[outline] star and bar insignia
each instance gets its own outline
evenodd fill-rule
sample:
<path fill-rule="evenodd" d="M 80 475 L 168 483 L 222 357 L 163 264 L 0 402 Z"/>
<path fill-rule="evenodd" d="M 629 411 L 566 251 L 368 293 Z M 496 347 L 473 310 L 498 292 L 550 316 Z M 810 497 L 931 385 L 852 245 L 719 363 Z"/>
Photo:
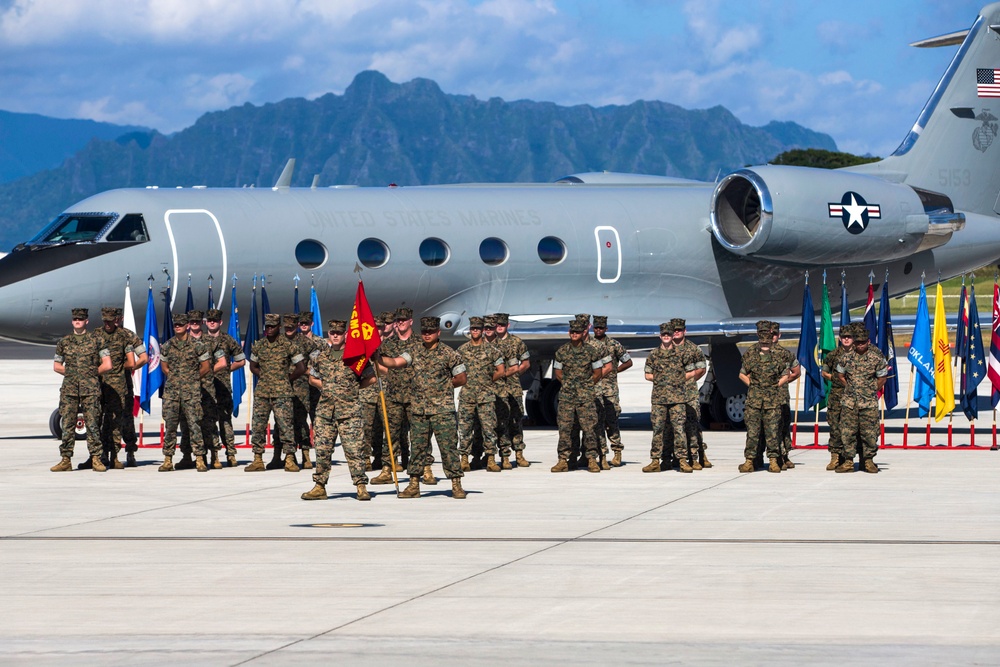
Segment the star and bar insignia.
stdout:
<path fill-rule="evenodd" d="M 842 196 L 841 202 L 828 203 L 829 217 L 833 218 L 840 217 L 846 230 L 853 234 L 859 234 L 867 229 L 870 219 L 881 217 L 880 205 L 867 203 L 861 195 L 855 192 L 849 191 Z"/>

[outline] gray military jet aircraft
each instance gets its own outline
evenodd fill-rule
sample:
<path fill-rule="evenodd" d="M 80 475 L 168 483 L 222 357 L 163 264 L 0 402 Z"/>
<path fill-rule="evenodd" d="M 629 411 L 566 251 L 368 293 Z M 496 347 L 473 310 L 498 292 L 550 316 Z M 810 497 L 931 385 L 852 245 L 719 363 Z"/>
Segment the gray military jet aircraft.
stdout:
<path fill-rule="evenodd" d="M 758 317 L 795 317 L 800 311 L 804 269 L 845 272 L 850 295 L 863 296 L 869 274 L 890 275 L 894 294 L 917 289 L 923 276 L 956 276 L 1000 258 L 1000 146 L 996 147 L 1000 112 L 1000 3 L 986 6 L 969 30 L 922 42 L 918 46 L 961 45 L 916 122 L 894 154 L 878 163 L 836 171 L 767 165 L 736 170 L 715 183 L 645 175 L 582 173 L 547 184 L 495 184 L 370 188 L 344 186 L 291 188 L 292 160 L 272 189 L 121 189 L 98 194 L 70 207 L 30 240 L 0 260 L 0 335 L 22 341 L 53 343 L 67 331 L 70 307 L 119 303 L 127 273 L 136 281 L 153 274 L 161 291 L 167 275 L 200 283 L 237 274 L 246 286 L 252 274 L 266 274 L 268 285 L 289 286 L 269 291 L 273 310 L 290 311 L 293 275 L 313 276 L 325 316 L 349 315 L 360 265 L 373 309 L 413 306 L 416 314 L 441 316 L 446 339 L 463 337 L 470 315 L 500 311 L 512 313 L 512 331 L 524 337 L 542 362 L 565 337 L 567 319 L 578 312 L 607 314 L 610 334 L 637 348 L 654 344 L 658 323 L 674 316 L 687 319 L 690 334 L 710 345 L 715 381 L 712 401 L 718 416 L 741 417 L 738 341 Z M 551 413 L 556 392 L 535 376 L 529 396 Z M 135 312 L 143 312 L 145 293 L 134 290 Z M 226 290 L 219 290 L 220 307 L 228 307 Z"/>

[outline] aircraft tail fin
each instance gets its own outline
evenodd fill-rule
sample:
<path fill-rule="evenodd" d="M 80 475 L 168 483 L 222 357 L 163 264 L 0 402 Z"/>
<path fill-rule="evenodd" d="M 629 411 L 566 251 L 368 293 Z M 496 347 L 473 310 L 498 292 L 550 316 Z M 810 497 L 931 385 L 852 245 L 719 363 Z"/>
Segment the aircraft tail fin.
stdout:
<path fill-rule="evenodd" d="M 954 57 L 912 128 L 896 151 L 880 162 L 850 168 L 851 171 L 867 173 L 949 196 L 957 210 L 997 216 L 1000 212 L 1000 111 L 1000 2 L 984 8 L 970 29 L 914 43 L 918 47 L 948 46 L 961 43 Z"/>

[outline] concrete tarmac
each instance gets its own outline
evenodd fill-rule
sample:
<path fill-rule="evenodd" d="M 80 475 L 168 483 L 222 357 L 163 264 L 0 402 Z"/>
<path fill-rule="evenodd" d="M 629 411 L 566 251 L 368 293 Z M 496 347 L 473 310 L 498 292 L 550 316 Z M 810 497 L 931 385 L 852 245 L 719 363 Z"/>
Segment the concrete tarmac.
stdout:
<path fill-rule="evenodd" d="M 139 450 L 140 467 L 121 471 L 50 473 L 59 453 L 46 423 L 57 402 L 59 380 L 48 360 L 0 358 L 0 663 L 254 665 L 340 663 L 465 665 L 472 664 L 999 664 L 1000 653 L 1000 453 L 965 448 L 879 452 L 880 475 L 828 473 L 826 450 L 796 450 L 794 471 L 739 474 L 745 434 L 734 431 L 705 432 L 713 468 L 689 474 L 640 472 L 649 459 L 648 384 L 642 380 L 641 361 L 622 377 L 626 466 L 606 472 L 554 474 L 556 430 L 530 428 L 524 435 L 532 467 L 494 474 L 476 470 L 464 478 L 468 500 L 453 500 L 447 479 L 422 488 L 422 499 L 399 500 L 391 487 L 370 486 L 372 502 L 358 503 L 339 448 L 325 501 L 303 502 L 298 496 L 312 486 L 308 472 L 247 474 L 240 469 L 157 473 L 158 449 Z M 147 437 L 158 439 L 159 415 L 146 419 Z M 968 442 L 968 423 L 958 415 L 954 428 Z M 981 425 L 976 444 L 988 444 L 989 428 Z M 895 441 L 902 420 L 895 416 L 888 422 Z M 85 459 L 86 445 L 79 441 L 74 462 Z M 802 424 L 802 442 L 812 439 L 811 425 Z M 240 449 L 241 465 L 250 460 L 249 449 Z"/>

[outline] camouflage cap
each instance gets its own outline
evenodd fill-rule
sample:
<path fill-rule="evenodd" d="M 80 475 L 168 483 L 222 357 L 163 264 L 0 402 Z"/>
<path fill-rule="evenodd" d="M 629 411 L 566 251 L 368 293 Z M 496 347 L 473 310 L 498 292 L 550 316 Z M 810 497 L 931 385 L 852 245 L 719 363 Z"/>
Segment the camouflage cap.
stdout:
<path fill-rule="evenodd" d="M 770 324 L 770 328 L 772 335 L 775 334 L 779 334 L 780 332 L 780 323 L 775 321 L 771 321 Z"/>
<path fill-rule="evenodd" d="M 221 309 L 213 308 L 207 310 L 205 314 L 205 319 L 213 321 L 221 321 L 223 317 L 223 312 Z"/>
<path fill-rule="evenodd" d="M 283 327 L 297 327 L 298 323 L 298 315 L 294 314 L 284 314 L 282 317 Z"/>
<path fill-rule="evenodd" d="M 187 312 L 188 322 L 199 322 L 204 319 L 204 315 L 203 311 L 197 310 L 191 310 Z"/>
<path fill-rule="evenodd" d="M 767 320 L 760 320 L 756 322 L 756 330 L 758 337 L 765 335 L 770 335 L 771 328 L 770 324 L 772 324 Z"/>
<path fill-rule="evenodd" d="M 854 333 L 853 338 L 854 343 L 865 343 L 870 341 L 870 335 L 868 329 L 862 324 L 856 324 L 853 328 Z"/>
<path fill-rule="evenodd" d="M 854 329 L 855 323 L 850 322 L 841 326 L 838 333 L 839 337 L 854 337 Z"/>
<path fill-rule="evenodd" d="M 347 328 L 347 322 L 343 320 L 331 319 L 327 321 L 328 329 L 328 333 L 345 333 Z"/>
<path fill-rule="evenodd" d="M 669 335 L 673 333 L 673 328 L 671 322 L 662 322 L 659 326 L 660 335 Z"/>
<path fill-rule="evenodd" d="M 484 327 L 484 318 L 476 316 L 469 317 L 469 325 L 470 329 L 473 328 L 480 328 L 480 329 Z"/>
<path fill-rule="evenodd" d="M 281 322 L 281 316 L 276 313 L 269 313 L 264 315 L 264 327 L 272 327 L 279 326 Z"/>
<path fill-rule="evenodd" d="M 71 308 L 71 314 L 73 318 L 82 318 L 87 319 L 89 315 L 89 310 L 86 308 Z"/>
<path fill-rule="evenodd" d="M 495 324 L 498 326 L 509 326 L 509 314 L 505 313 L 495 313 Z"/>
<path fill-rule="evenodd" d="M 102 319 L 104 321 L 116 321 L 116 309 L 113 307 L 104 307 L 101 309 Z"/>
<path fill-rule="evenodd" d="M 311 325 L 314 321 L 314 317 L 312 311 L 302 311 L 298 316 L 298 324 L 309 324 Z"/>
<path fill-rule="evenodd" d="M 584 313 L 580 313 L 575 316 L 576 321 L 577 320 L 585 323 L 589 326 L 591 319 L 590 314 Z"/>
<path fill-rule="evenodd" d="M 686 320 L 679 318 L 674 318 L 669 321 L 669 325 L 671 326 L 671 331 L 682 331 L 686 330 Z"/>
<path fill-rule="evenodd" d="M 181 326 L 185 326 L 189 323 L 189 318 L 187 313 L 177 313 L 172 316 L 173 322 L 174 327 Z"/>
<path fill-rule="evenodd" d="M 376 320 L 378 324 L 383 325 L 394 322 L 394 311 L 384 311 L 379 314 Z"/>
<path fill-rule="evenodd" d="M 601 316 L 595 315 L 593 318 L 593 324 L 595 328 L 607 328 L 607 316 Z"/>
<path fill-rule="evenodd" d="M 428 317 L 421 317 L 420 319 L 421 331 L 436 331 L 440 330 L 440 317 L 426 316 Z"/>
<path fill-rule="evenodd" d="M 403 306 L 396 309 L 394 316 L 394 320 L 398 321 L 403 320 L 410 320 L 413 316 L 413 312 L 412 308 L 407 307 Z"/>
<path fill-rule="evenodd" d="M 495 329 L 496 323 L 496 317 L 493 315 L 487 315 L 483 317 L 484 323 L 484 328 L 489 329 Z"/>
<path fill-rule="evenodd" d="M 582 333 L 586 331 L 589 325 L 583 321 L 579 319 L 574 319 L 569 322 L 569 331 L 572 333 Z"/>

